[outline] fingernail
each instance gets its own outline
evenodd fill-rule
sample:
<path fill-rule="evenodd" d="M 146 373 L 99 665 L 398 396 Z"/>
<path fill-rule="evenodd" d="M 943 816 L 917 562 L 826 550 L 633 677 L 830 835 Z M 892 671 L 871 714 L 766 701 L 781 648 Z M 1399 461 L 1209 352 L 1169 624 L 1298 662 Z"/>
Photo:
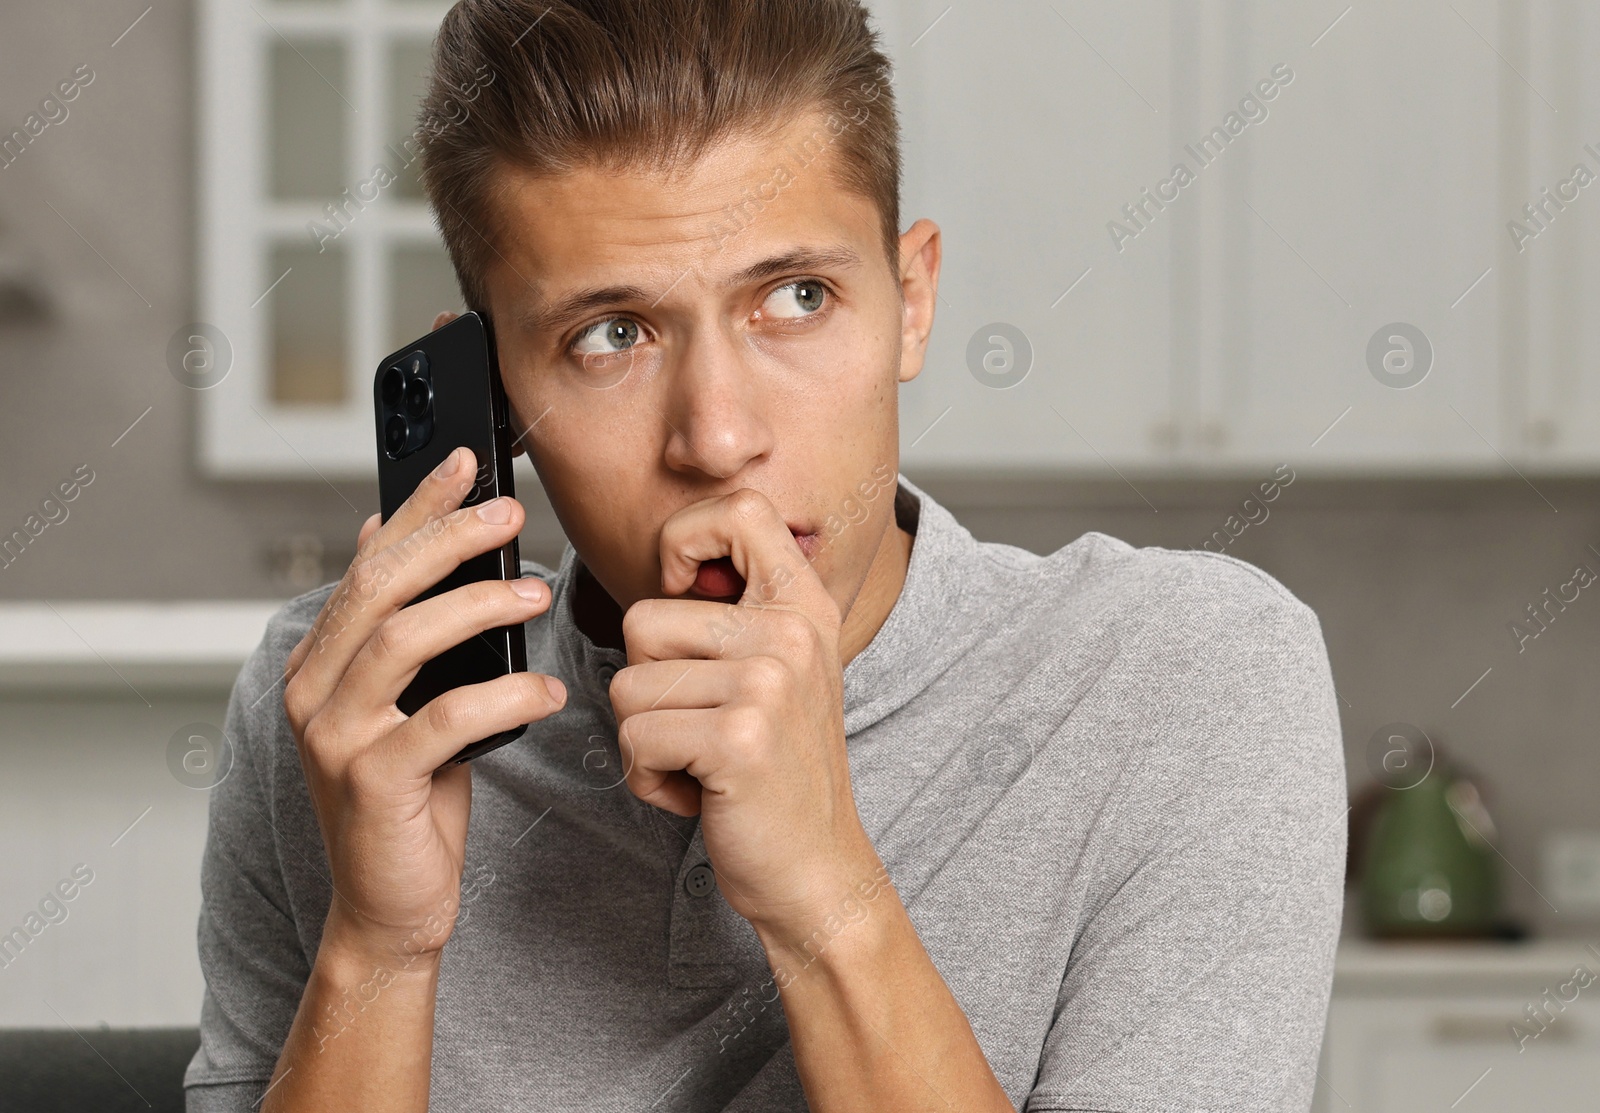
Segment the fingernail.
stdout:
<path fill-rule="evenodd" d="M 462 450 L 456 447 L 437 467 L 434 473 L 435 477 L 441 479 L 451 476 L 459 469 Z"/>
<path fill-rule="evenodd" d="M 509 581 L 512 590 L 529 601 L 540 601 L 543 597 L 545 587 L 540 579 L 529 577 L 523 577 Z"/>
<path fill-rule="evenodd" d="M 565 685 L 559 679 L 549 676 L 544 676 L 544 682 L 552 699 L 557 702 L 564 702 L 566 695 Z"/>
<path fill-rule="evenodd" d="M 511 508 L 509 502 L 503 498 L 496 498 L 479 506 L 476 511 L 479 517 L 484 521 L 496 524 L 503 524 L 509 521 L 511 517 Z"/>

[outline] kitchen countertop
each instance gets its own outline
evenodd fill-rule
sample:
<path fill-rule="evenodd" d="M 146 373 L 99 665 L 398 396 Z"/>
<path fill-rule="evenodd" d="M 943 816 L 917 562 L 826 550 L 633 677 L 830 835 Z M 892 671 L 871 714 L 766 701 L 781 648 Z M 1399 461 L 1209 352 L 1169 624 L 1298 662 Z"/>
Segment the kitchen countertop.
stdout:
<path fill-rule="evenodd" d="M 1568 977 L 1579 964 L 1600 972 L 1600 933 L 1595 939 L 1569 938 L 1510 943 L 1486 942 L 1379 942 L 1348 937 L 1339 944 L 1334 983 L 1335 992 L 1413 992 L 1420 990 L 1479 989 L 1508 983 L 1522 989 L 1533 983 Z"/>
<path fill-rule="evenodd" d="M 0 691 L 37 693 L 71 691 L 114 695 L 129 692 L 208 689 L 227 692 L 247 656 L 259 642 L 268 618 L 282 604 L 278 601 L 206 601 L 198 602 L 0 602 Z"/>

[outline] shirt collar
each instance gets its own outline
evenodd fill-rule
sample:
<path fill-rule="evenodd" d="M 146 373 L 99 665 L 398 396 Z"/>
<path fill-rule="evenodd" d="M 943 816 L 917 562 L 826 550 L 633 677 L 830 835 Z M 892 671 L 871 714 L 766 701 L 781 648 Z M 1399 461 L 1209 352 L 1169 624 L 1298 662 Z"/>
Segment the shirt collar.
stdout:
<path fill-rule="evenodd" d="M 971 613 L 976 602 L 974 562 L 979 555 L 976 539 L 941 505 L 901 475 L 894 503 L 898 522 L 915 534 L 904 583 L 890 614 L 866 648 L 846 665 L 844 672 L 844 709 L 846 735 L 854 734 L 899 709 L 927 687 L 982 629 Z"/>

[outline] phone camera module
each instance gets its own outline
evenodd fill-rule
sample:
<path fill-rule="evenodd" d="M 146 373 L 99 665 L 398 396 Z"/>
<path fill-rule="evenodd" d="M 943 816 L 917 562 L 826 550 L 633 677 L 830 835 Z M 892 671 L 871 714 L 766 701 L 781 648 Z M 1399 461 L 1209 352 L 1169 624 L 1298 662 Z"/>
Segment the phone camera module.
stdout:
<path fill-rule="evenodd" d="M 398 406 L 404 393 L 405 383 L 404 372 L 398 364 L 389 366 L 382 379 L 381 390 L 382 403 L 387 408 L 392 409 Z"/>
<path fill-rule="evenodd" d="M 435 425 L 434 400 L 429 359 L 425 352 L 417 350 L 382 368 L 377 383 L 378 402 L 383 450 L 390 459 L 398 460 L 412 456 L 431 442 Z"/>
<path fill-rule="evenodd" d="M 430 384 L 425 380 L 418 378 L 413 378 L 406 384 L 404 394 L 406 415 L 414 419 L 422 419 L 428 412 L 432 402 L 432 392 Z"/>
<path fill-rule="evenodd" d="M 385 447 L 390 456 L 398 458 L 406 448 L 410 435 L 410 428 L 405 418 L 398 414 L 390 416 L 385 426 Z"/>

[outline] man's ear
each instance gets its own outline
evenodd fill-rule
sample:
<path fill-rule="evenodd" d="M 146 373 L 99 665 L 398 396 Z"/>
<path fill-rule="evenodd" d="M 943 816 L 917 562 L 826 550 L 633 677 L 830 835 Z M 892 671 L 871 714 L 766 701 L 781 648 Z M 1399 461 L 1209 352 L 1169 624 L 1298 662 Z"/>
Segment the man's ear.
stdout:
<path fill-rule="evenodd" d="M 930 220 L 921 217 L 900 237 L 903 314 L 901 340 L 902 345 L 899 382 L 909 382 L 922 370 L 929 336 L 933 325 L 942 250 L 940 228 Z"/>
<path fill-rule="evenodd" d="M 436 330 L 456 319 L 460 315 L 452 311 L 442 311 L 433 319 L 432 329 Z"/>

